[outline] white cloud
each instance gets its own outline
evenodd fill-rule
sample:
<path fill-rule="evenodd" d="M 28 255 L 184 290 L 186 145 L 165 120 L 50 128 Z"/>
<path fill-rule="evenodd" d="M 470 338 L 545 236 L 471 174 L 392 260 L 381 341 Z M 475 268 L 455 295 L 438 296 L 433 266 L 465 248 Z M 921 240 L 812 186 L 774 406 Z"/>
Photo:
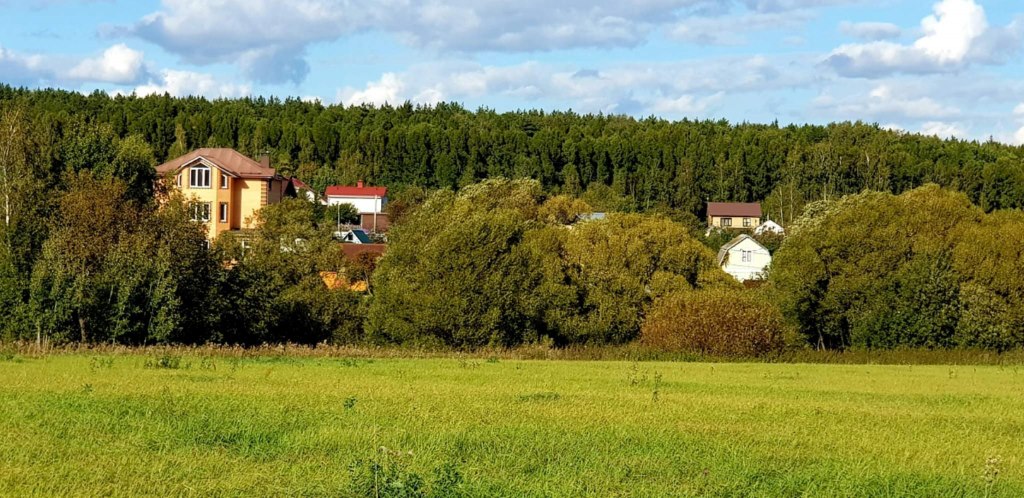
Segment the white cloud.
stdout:
<path fill-rule="evenodd" d="M 865 40 L 873 41 L 897 38 L 901 35 L 902 31 L 900 27 L 892 23 L 878 22 L 862 22 L 856 23 L 845 21 L 839 25 L 840 32 L 848 36 Z"/>
<path fill-rule="evenodd" d="M 29 85 L 36 84 L 42 80 L 48 80 L 55 76 L 54 71 L 48 65 L 45 57 L 35 54 L 24 54 L 13 51 L 0 46 L 0 75 L 3 75 L 3 81 L 10 84 L 21 85 Z"/>
<path fill-rule="evenodd" d="M 650 111 L 659 115 L 694 116 L 702 116 L 725 96 L 724 92 L 720 92 L 703 98 L 698 98 L 691 95 L 683 95 L 676 98 L 671 97 L 656 99 L 650 103 L 648 107 Z"/>
<path fill-rule="evenodd" d="M 1020 49 L 1014 43 L 1021 28 L 1015 23 L 1008 28 L 990 29 L 983 8 L 973 0 L 941 0 L 933 6 L 934 13 L 924 18 L 921 23 L 921 35 L 911 46 L 885 41 L 878 41 L 862 44 L 852 44 L 840 46 L 829 55 L 825 62 L 842 76 L 865 77 L 877 77 L 899 72 L 908 73 L 929 73 L 959 70 L 975 62 L 991 63 L 997 61 L 999 54 Z"/>
<path fill-rule="evenodd" d="M 967 132 L 962 128 L 956 124 L 938 121 L 930 121 L 924 123 L 921 127 L 920 132 L 925 135 L 934 136 L 941 138 L 967 138 Z"/>
<path fill-rule="evenodd" d="M 846 88 L 841 90 L 846 94 L 838 98 L 826 93 L 813 101 L 814 107 L 831 119 L 844 121 L 849 120 L 878 121 L 895 123 L 922 120 L 936 120 L 961 116 L 961 111 L 956 107 L 941 103 L 928 96 L 922 96 L 918 87 L 884 83 L 874 86 L 866 95 Z"/>
<path fill-rule="evenodd" d="M 123 44 L 117 44 L 106 49 L 100 57 L 85 59 L 70 69 L 67 74 L 70 78 L 84 81 L 103 82 L 119 84 L 127 84 L 137 82 L 145 74 L 144 56 L 141 51 L 134 50 Z"/>
<path fill-rule="evenodd" d="M 28 86 L 63 85 L 80 84 L 84 82 L 97 83 L 130 84 L 138 81 L 146 75 L 143 53 L 132 49 L 123 44 L 118 44 L 110 47 L 98 56 L 81 59 L 66 55 L 58 55 L 35 53 L 21 53 L 0 47 L 0 75 L 4 82 Z"/>
<path fill-rule="evenodd" d="M 751 31 L 788 29 L 810 18 L 814 9 L 832 5 L 860 3 L 866 0 L 644 0 L 625 2 L 618 0 L 522 0 L 512 3 L 505 0 L 368 0 L 360 3 L 349 0 L 293 0 L 287 3 L 271 0 L 162 0 L 162 7 L 131 26 L 114 32 L 135 35 L 152 42 L 194 64 L 237 63 L 247 77 L 264 83 L 301 82 L 310 70 L 305 54 L 308 46 L 366 32 L 391 34 L 412 47 L 447 53 L 463 54 L 479 52 L 533 52 L 581 48 L 614 48 L 639 46 L 660 29 L 668 29 L 673 38 L 698 43 L 730 44 L 743 42 L 742 35 Z"/>
<path fill-rule="evenodd" d="M 1024 145 L 1024 127 L 1020 127 L 1015 133 L 1013 138 L 1014 144 L 1019 145 Z"/>
<path fill-rule="evenodd" d="M 348 105 L 389 103 L 393 105 L 409 100 L 415 103 L 433 104 L 443 100 L 474 101 L 484 103 L 488 100 L 505 99 L 543 108 L 573 109 L 580 112 L 626 113 L 639 116 L 654 114 L 666 117 L 714 117 L 728 96 L 743 94 L 754 95 L 772 89 L 790 89 L 808 85 L 813 77 L 807 73 L 776 71 L 777 62 L 761 57 L 753 57 L 679 63 L 633 63 L 612 65 L 599 70 L 572 66 L 526 62 L 507 66 L 486 65 L 470 62 L 448 62 L 416 65 L 401 73 L 386 73 L 362 87 L 344 87 L 337 92 L 337 101 Z"/>
<path fill-rule="evenodd" d="M 348 105 L 357 105 L 368 104 L 379 106 L 386 104 L 400 104 L 409 98 L 402 93 L 406 87 L 404 83 L 395 73 L 384 73 L 378 81 L 368 83 L 364 89 L 358 90 L 349 87 L 338 91 L 338 102 Z"/>
<path fill-rule="evenodd" d="M 741 45 L 746 43 L 746 36 L 752 32 L 761 31 L 790 29 L 806 22 L 811 18 L 810 12 L 803 10 L 788 12 L 753 12 L 739 15 L 706 17 L 695 17 L 684 19 L 667 32 L 671 38 L 706 45 Z"/>
<path fill-rule="evenodd" d="M 236 84 L 219 82 L 212 76 L 208 74 L 177 70 L 163 70 L 156 79 L 142 85 L 137 86 L 133 91 L 140 96 L 165 93 L 175 96 L 202 96 L 212 98 L 228 98 L 245 96 L 249 94 L 251 90 L 249 86 Z"/>

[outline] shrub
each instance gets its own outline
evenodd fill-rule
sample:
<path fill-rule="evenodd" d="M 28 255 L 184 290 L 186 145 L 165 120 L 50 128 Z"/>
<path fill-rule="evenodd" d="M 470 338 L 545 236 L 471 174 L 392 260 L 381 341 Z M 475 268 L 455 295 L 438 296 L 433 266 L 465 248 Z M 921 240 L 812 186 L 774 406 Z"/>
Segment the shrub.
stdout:
<path fill-rule="evenodd" d="M 673 293 L 655 301 L 642 327 L 641 344 L 672 352 L 688 352 L 714 356 L 758 356 L 781 351 L 786 344 L 786 326 L 781 312 L 760 291 L 722 288 Z"/>

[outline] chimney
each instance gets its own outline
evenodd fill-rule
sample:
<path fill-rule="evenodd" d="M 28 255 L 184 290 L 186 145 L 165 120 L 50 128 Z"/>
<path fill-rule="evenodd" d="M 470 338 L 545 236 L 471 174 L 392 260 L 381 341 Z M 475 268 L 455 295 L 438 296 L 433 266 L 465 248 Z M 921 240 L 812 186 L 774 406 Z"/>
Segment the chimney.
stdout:
<path fill-rule="evenodd" d="M 262 154 L 260 157 L 260 165 L 264 168 L 270 168 L 270 158 L 269 154 Z"/>
<path fill-rule="evenodd" d="M 359 180 L 357 183 L 357 188 L 364 188 L 364 182 L 363 180 Z"/>

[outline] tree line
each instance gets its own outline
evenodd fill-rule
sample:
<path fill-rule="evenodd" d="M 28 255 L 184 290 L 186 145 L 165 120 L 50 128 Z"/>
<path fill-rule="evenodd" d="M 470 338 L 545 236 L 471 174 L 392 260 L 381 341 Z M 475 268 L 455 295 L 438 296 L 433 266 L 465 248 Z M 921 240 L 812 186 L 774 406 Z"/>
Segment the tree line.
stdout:
<path fill-rule="evenodd" d="M 98 91 L 89 95 L 59 90 L 29 90 L 0 85 L 0 107 L 22 106 L 32 115 L 34 140 L 50 173 L 109 165 L 113 160 L 112 142 L 134 136 L 147 143 L 159 162 L 201 147 L 232 147 L 254 158 L 268 152 L 274 165 L 285 174 L 298 176 L 315 188 L 362 179 L 398 189 L 408 186 L 455 189 L 491 177 L 538 179 L 546 193 L 580 195 L 591 190 L 595 209 L 658 211 L 677 217 L 702 216 L 706 200 L 762 202 L 771 218 L 787 223 L 798 217 L 805 203 L 870 190 L 899 193 L 930 183 L 961 191 L 985 211 L 1024 207 L 1024 173 L 1021 149 L 998 143 L 940 139 L 882 129 L 874 124 L 848 122 L 825 125 L 731 124 L 725 121 L 682 121 L 567 112 L 468 110 L 453 102 L 427 106 L 401 105 L 384 107 L 328 105 L 300 100 L 259 97 L 212 101 L 196 97 L 110 95 Z M 598 199 L 603 190 L 615 195 L 605 202 Z"/>
<path fill-rule="evenodd" d="M 649 119 L 567 113 L 468 111 L 452 103 L 428 107 L 340 107 L 289 99 L 208 100 L 191 98 L 86 95 L 55 90 L 33 91 L 0 86 L 0 333 L 6 339 L 152 344 L 169 343 L 360 342 L 465 347 L 547 341 L 557 344 L 617 344 L 638 340 L 655 347 L 692 349 L 717 354 L 753 354 L 790 345 L 829 347 L 978 347 L 1006 350 L 1023 344 L 1019 277 L 1024 181 L 1018 147 L 900 134 L 859 123 L 790 127 Z M 394 189 L 389 211 L 395 221 L 387 258 L 347 262 L 331 236 L 338 214 L 298 198 L 265 208 L 246 248 L 227 236 L 207 250 L 201 229 L 188 218 L 187 203 L 155 182 L 154 164 L 201 146 L 232 146 L 252 156 L 268 151 L 283 174 L 298 174 L 316 187 L 365 179 Z M 769 215 L 789 225 L 791 235 L 777 249 L 768 284 L 757 291 L 743 290 L 716 267 L 710 240 L 697 232 L 704 199 L 761 202 Z M 325 289 L 324 272 L 370 281 L 370 293 Z M 579 213 L 613 211 L 607 219 L 575 223 Z"/>

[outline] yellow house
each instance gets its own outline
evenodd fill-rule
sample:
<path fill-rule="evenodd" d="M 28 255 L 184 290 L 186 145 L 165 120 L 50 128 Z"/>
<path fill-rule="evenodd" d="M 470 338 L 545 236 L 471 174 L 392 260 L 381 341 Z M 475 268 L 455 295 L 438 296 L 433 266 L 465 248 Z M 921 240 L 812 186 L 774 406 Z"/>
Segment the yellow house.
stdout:
<path fill-rule="evenodd" d="M 157 166 L 157 172 L 169 186 L 178 189 L 190 203 L 193 220 L 207 224 L 210 241 L 225 232 L 254 228 L 256 212 L 264 206 L 278 202 L 284 197 L 288 182 L 270 167 L 268 156 L 257 162 L 230 148 L 201 148 Z"/>
<path fill-rule="evenodd" d="M 708 202 L 707 207 L 707 219 L 708 229 L 717 228 L 727 230 L 735 229 L 752 230 L 760 225 L 762 213 L 760 203 Z"/>

